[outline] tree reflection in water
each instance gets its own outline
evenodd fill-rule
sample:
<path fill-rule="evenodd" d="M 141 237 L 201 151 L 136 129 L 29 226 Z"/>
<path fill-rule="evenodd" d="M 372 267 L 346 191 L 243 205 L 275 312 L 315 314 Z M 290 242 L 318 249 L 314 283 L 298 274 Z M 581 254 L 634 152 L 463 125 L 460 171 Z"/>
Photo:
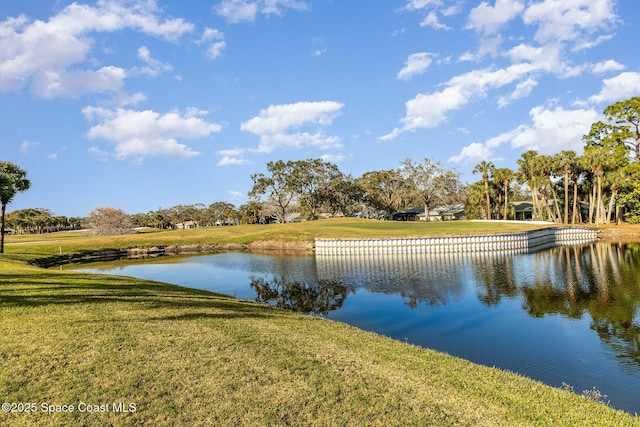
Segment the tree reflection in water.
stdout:
<path fill-rule="evenodd" d="M 464 292 L 464 282 L 463 277 L 465 268 L 461 268 L 473 256 L 468 254 L 464 257 L 453 253 L 426 254 L 408 253 L 396 253 L 387 255 L 365 255 L 317 257 L 317 265 L 318 277 L 342 283 L 349 283 L 373 293 L 401 296 L 405 305 L 415 309 L 421 304 L 432 306 L 446 305 L 450 299 L 459 297 Z M 484 258 L 487 254 L 478 254 L 477 256 Z"/>
<path fill-rule="evenodd" d="M 326 315 L 329 311 L 338 309 L 342 306 L 348 294 L 355 291 L 332 281 L 318 281 L 318 283 L 308 283 L 300 281 L 287 281 L 283 275 L 279 278 L 274 276 L 270 282 L 261 277 L 251 276 L 250 286 L 257 292 L 256 301 L 267 303 L 276 307 L 301 313 L 309 313 Z"/>
<path fill-rule="evenodd" d="M 534 268 L 537 274 L 524 280 L 519 279 L 523 297 L 523 307 L 530 316 L 560 315 L 580 320 L 587 313 L 591 318 L 591 328 L 596 331 L 603 342 L 610 346 L 622 363 L 630 363 L 636 366 L 640 363 L 640 243 L 617 244 L 613 243 L 599 242 L 587 246 L 577 247 L 560 247 L 534 254 Z"/>

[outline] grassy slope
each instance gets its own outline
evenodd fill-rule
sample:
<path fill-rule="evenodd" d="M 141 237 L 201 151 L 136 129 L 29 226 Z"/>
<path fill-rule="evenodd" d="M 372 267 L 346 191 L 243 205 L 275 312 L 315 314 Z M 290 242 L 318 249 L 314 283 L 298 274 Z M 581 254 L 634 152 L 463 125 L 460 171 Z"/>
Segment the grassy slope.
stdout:
<path fill-rule="evenodd" d="M 343 324 L 295 314 L 210 293 L 136 279 L 45 270 L 24 266 L 24 258 L 38 251 L 33 245 L 10 246 L 13 253 L 0 257 L 0 396 L 4 401 L 60 404 L 129 402 L 136 403 L 136 413 L 0 414 L 0 424 L 13 425 L 288 425 L 607 425 L 640 425 L 639 420 L 573 394 L 517 376 L 364 332 Z M 78 241 L 74 245 L 89 245 Z"/>

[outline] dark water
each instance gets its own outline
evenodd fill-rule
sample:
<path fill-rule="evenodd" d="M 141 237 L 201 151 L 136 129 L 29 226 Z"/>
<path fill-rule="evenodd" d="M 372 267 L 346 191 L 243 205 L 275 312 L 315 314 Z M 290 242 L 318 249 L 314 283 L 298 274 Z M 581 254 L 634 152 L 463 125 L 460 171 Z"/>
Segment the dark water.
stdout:
<path fill-rule="evenodd" d="M 341 257 L 287 256 L 229 253 L 186 258 L 166 264 L 141 264 L 107 270 L 85 270 L 159 280 L 265 302 L 280 307 L 323 316 L 398 339 L 458 356 L 482 364 L 516 372 L 556 387 L 568 384 L 578 393 L 595 388 L 607 396 L 603 401 L 633 414 L 640 413 L 640 243 L 616 244 L 601 242 L 581 247 L 559 247 L 532 254 L 507 256 L 495 254 L 450 254 Z"/>

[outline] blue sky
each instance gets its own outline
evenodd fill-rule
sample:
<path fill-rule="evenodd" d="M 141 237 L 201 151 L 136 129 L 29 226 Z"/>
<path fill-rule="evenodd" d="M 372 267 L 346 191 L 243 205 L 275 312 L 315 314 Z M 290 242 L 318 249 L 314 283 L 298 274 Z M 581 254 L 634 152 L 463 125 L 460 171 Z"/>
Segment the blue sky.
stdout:
<path fill-rule="evenodd" d="M 324 158 L 355 178 L 368 171 L 397 168 L 402 160 L 431 158 L 459 171 L 466 183 L 479 179 L 470 172 L 480 160 L 490 160 L 498 167 L 517 168 L 516 159 L 528 148 L 551 154 L 567 148 L 582 152 L 582 137 L 608 104 L 640 94 L 640 58 L 635 51 L 640 37 L 640 2 L 617 0 L 422 0 L 366 1 L 324 0 L 229 0 L 205 1 L 149 0 L 1 2 L 0 8 L 0 104 L 1 160 L 12 161 L 28 171 L 33 188 L 16 196 L 8 211 L 35 206 L 50 209 L 57 215 L 84 216 L 95 207 L 110 206 L 134 213 L 184 204 L 226 201 L 239 205 L 246 202 L 252 173 L 265 172 L 267 161 Z"/>

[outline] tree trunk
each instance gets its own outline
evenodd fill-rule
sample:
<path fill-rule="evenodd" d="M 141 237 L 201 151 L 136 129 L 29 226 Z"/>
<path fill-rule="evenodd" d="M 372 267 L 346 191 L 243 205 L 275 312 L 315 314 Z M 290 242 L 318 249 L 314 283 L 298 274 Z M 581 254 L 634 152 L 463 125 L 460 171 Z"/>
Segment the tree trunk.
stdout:
<path fill-rule="evenodd" d="M 488 188 L 488 180 L 486 180 L 484 181 L 485 185 L 486 207 L 487 207 L 487 218 L 485 218 L 491 220 L 491 213 L 490 200 Z"/>
<path fill-rule="evenodd" d="M 613 211 L 613 207 L 617 196 L 618 188 L 616 184 L 615 183 L 611 185 L 611 197 L 609 203 L 606 220 L 606 223 L 610 223 L 612 211 Z M 617 210 L 617 203 L 616 205 L 616 212 Z M 616 218 L 617 220 L 617 216 L 616 214 Z"/>
<path fill-rule="evenodd" d="M 548 198 L 546 196 L 546 191 L 542 193 L 542 200 L 547 211 L 549 216 L 549 218 L 552 222 L 556 222 L 556 218 L 551 207 L 548 202 Z"/>
<path fill-rule="evenodd" d="M 569 222 L 568 216 L 569 214 L 569 184 L 568 179 L 569 181 L 569 176 L 566 172 L 564 175 L 564 190 L 565 194 L 564 207 L 564 224 L 568 224 Z"/>
<path fill-rule="evenodd" d="M 554 223 L 555 222 L 559 222 L 561 215 L 560 210 L 557 199 L 557 194 L 554 189 L 552 185 L 550 186 L 554 201 L 555 213 Z"/>
<path fill-rule="evenodd" d="M 589 217 L 588 219 L 588 223 L 591 224 L 593 223 L 594 201 L 596 198 L 596 187 L 592 186 L 591 192 L 589 194 L 589 206 L 588 213 Z"/>
<path fill-rule="evenodd" d="M 577 182 L 574 182 L 573 208 L 572 215 L 572 224 L 580 223 L 582 222 L 581 213 L 581 209 L 579 208 L 578 197 L 578 186 Z M 576 216 L 578 220 L 577 222 L 576 220 Z"/>
<path fill-rule="evenodd" d="M 508 186 L 505 187 L 504 197 L 505 201 L 504 202 L 504 214 L 503 219 L 506 220 L 507 220 L 508 198 Z"/>
<path fill-rule="evenodd" d="M 1 209 L 1 215 L 0 236 L 0 253 L 4 253 L 5 230 L 5 220 L 6 204 L 3 203 Z"/>
<path fill-rule="evenodd" d="M 533 220 L 537 220 L 541 218 L 541 213 L 539 213 L 539 203 L 537 197 L 537 189 L 531 188 L 530 186 L 531 190 L 533 207 Z"/>
<path fill-rule="evenodd" d="M 602 198 L 602 181 L 601 176 L 598 175 L 596 178 L 597 182 L 597 186 L 596 209 L 596 225 L 598 225 L 602 223 L 603 216 L 602 207 L 603 209 Z"/>

